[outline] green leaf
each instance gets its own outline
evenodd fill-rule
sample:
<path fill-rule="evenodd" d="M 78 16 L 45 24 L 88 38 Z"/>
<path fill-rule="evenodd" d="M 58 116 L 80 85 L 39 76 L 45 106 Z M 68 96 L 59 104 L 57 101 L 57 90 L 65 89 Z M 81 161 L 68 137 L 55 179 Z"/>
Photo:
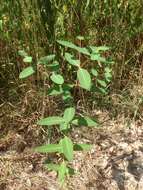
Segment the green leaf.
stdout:
<path fill-rule="evenodd" d="M 61 85 L 64 83 L 64 79 L 62 75 L 54 73 L 50 76 L 50 79 L 55 83 Z"/>
<path fill-rule="evenodd" d="M 91 54 L 91 60 L 96 61 L 94 60 L 98 61 L 100 57 L 100 54 Z"/>
<path fill-rule="evenodd" d="M 58 172 L 60 168 L 60 165 L 54 164 L 45 164 L 45 165 L 48 169 L 49 170 L 57 171 Z"/>
<path fill-rule="evenodd" d="M 98 79 L 97 81 L 102 87 L 106 87 L 107 85 L 105 81 L 101 80 Z"/>
<path fill-rule="evenodd" d="M 73 59 L 73 56 L 69 53 L 65 53 L 65 58 L 68 63 L 74 66 L 75 66 L 79 67 L 80 65 L 80 61 L 78 60 Z"/>
<path fill-rule="evenodd" d="M 90 3 L 90 0 L 87 0 L 86 2 L 85 11 L 87 9 Z"/>
<path fill-rule="evenodd" d="M 66 108 L 64 112 L 64 116 L 63 117 L 66 122 L 67 123 L 68 123 L 73 120 L 73 119 L 75 115 L 75 108 L 73 107 L 69 107 L 71 108 Z"/>
<path fill-rule="evenodd" d="M 108 82 L 110 82 L 112 77 L 112 74 L 110 73 L 105 73 L 105 77 Z"/>
<path fill-rule="evenodd" d="M 91 71 L 92 75 L 96 77 L 98 76 L 98 73 L 96 69 L 92 68 Z"/>
<path fill-rule="evenodd" d="M 61 117 L 56 116 L 52 116 L 52 117 L 45 118 L 38 121 L 37 124 L 40 125 L 44 125 L 48 126 L 55 125 L 59 125 L 64 122 L 66 121 Z"/>
<path fill-rule="evenodd" d="M 88 49 L 83 47 L 84 48 L 80 47 L 77 46 L 71 42 L 67 41 L 57 40 L 57 41 L 59 44 L 64 46 L 67 47 L 74 49 L 81 53 L 88 55 L 90 55 L 90 52 L 89 54 Z"/>
<path fill-rule="evenodd" d="M 32 57 L 31 56 L 27 56 L 22 60 L 27 63 L 31 63 L 32 61 Z"/>
<path fill-rule="evenodd" d="M 54 60 L 55 58 L 55 54 L 53 54 L 43 57 L 41 57 L 38 62 L 38 64 L 46 64 Z"/>
<path fill-rule="evenodd" d="M 106 73 L 111 73 L 112 71 L 113 70 L 108 67 L 106 67 L 105 70 Z"/>
<path fill-rule="evenodd" d="M 37 152 L 44 153 L 50 153 L 57 152 L 61 153 L 62 151 L 62 146 L 59 144 L 49 144 L 41 146 L 35 148 L 36 153 Z"/>
<path fill-rule="evenodd" d="M 106 51 L 110 49 L 110 47 L 104 46 L 99 46 L 98 48 L 97 46 L 97 51 Z"/>
<path fill-rule="evenodd" d="M 90 54 L 87 48 L 83 47 L 80 47 L 76 46 L 76 48 L 75 48 L 78 52 L 86 55 L 90 55 Z"/>
<path fill-rule="evenodd" d="M 63 89 L 64 91 L 68 91 L 72 89 L 74 86 L 73 84 L 63 84 Z"/>
<path fill-rule="evenodd" d="M 106 51 L 110 49 L 109 47 L 105 46 L 98 46 L 100 47 L 93 46 L 89 46 L 89 47 L 94 55 L 95 54 L 96 54 L 100 52 L 101 51 Z"/>
<path fill-rule="evenodd" d="M 68 169 L 64 161 L 60 166 L 58 172 L 58 179 L 62 186 L 63 182 L 64 184 L 65 178 L 67 174 Z"/>
<path fill-rule="evenodd" d="M 66 90 L 66 92 L 64 89 L 62 97 L 65 102 L 68 102 L 73 100 L 73 98 L 70 91 Z"/>
<path fill-rule="evenodd" d="M 77 36 L 76 38 L 81 41 L 85 40 L 86 39 L 82 36 Z"/>
<path fill-rule="evenodd" d="M 100 54 L 91 54 L 91 60 L 96 61 L 97 61 L 101 62 L 106 63 L 106 59 L 105 58 L 100 56 Z"/>
<path fill-rule="evenodd" d="M 78 68 L 80 69 L 77 71 L 77 77 L 79 81 L 81 87 L 87 90 L 90 90 L 91 86 L 91 77 L 88 71 L 82 68 Z"/>
<path fill-rule="evenodd" d="M 33 68 L 33 67 L 30 66 L 26 68 L 20 73 L 19 78 L 22 79 L 26 78 L 30 76 L 35 72 Z"/>
<path fill-rule="evenodd" d="M 0 20 L 0 29 L 2 32 L 3 28 L 3 22 L 4 21 Z"/>
<path fill-rule="evenodd" d="M 105 70 L 105 77 L 107 82 L 110 82 L 112 77 L 112 73 L 111 75 L 112 70 L 108 67 L 106 67 Z"/>
<path fill-rule="evenodd" d="M 93 127 L 97 127 L 98 125 L 96 120 L 94 119 L 92 119 L 87 116 L 83 117 L 76 118 L 76 119 L 72 121 L 72 124 L 79 126 L 84 126 Z"/>
<path fill-rule="evenodd" d="M 66 131 L 70 128 L 70 124 L 65 122 L 65 123 L 60 124 L 60 131 Z"/>
<path fill-rule="evenodd" d="M 19 49 L 18 54 L 23 57 L 27 57 L 28 55 L 24 50 L 20 50 Z"/>
<path fill-rule="evenodd" d="M 50 71 L 59 71 L 60 66 L 58 61 L 54 61 L 52 64 L 48 64 L 47 66 L 49 70 L 50 68 Z"/>
<path fill-rule="evenodd" d="M 53 96 L 59 95 L 63 93 L 63 91 L 61 87 L 62 86 L 54 85 L 56 86 L 52 87 L 48 90 L 48 95 Z"/>
<path fill-rule="evenodd" d="M 99 87 L 98 88 L 99 92 L 105 95 L 107 94 L 107 92 L 105 88 Z"/>
<path fill-rule="evenodd" d="M 63 153 L 65 157 L 68 161 L 72 161 L 73 159 L 73 144 L 70 138 L 66 137 L 63 138 L 65 139 L 61 139 L 59 144 L 61 145 L 63 149 Z"/>
<path fill-rule="evenodd" d="M 67 47 L 75 49 L 76 47 L 76 45 L 71 42 L 68 41 L 58 40 L 57 41 L 59 44 L 64 46 Z"/>
<path fill-rule="evenodd" d="M 74 150 L 77 151 L 89 151 L 92 147 L 92 145 L 86 144 L 75 144 L 74 146 Z"/>

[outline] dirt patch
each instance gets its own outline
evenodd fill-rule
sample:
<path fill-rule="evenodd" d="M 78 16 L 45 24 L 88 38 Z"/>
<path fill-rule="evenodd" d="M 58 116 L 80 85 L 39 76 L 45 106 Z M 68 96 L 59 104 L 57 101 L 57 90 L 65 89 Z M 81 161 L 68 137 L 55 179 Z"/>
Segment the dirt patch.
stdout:
<path fill-rule="evenodd" d="M 90 153 L 79 153 L 75 155 L 75 160 L 73 164 L 77 171 L 81 172 L 70 180 L 70 189 L 75 190 L 73 189 L 88 190 L 143 190 L 143 130 L 142 125 L 138 122 L 131 122 L 130 126 L 127 126 L 123 119 L 119 119 L 118 121 L 109 121 L 105 122 L 103 128 L 95 132 L 95 130 L 91 130 L 85 134 L 86 138 L 83 140 L 86 142 L 92 143 L 93 147 Z"/>

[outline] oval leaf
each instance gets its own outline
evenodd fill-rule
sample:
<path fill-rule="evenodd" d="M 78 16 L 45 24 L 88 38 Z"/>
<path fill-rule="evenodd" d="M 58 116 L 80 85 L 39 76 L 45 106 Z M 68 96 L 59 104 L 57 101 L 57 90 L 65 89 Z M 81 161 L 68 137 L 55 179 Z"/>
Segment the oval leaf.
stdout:
<path fill-rule="evenodd" d="M 61 185 L 64 183 L 65 179 L 65 178 L 67 174 L 68 169 L 64 161 L 60 166 L 58 172 L 58 179 Z"/>
<path fill-rule="evenodd" d="M 20 50 L 19 49 L 18 54 L 23 57 L 27 57 L 28 56 L 26 52 L 24 50 Z"/>
<path fill-rule="evenodd" d="M 77 125 L 82 126 L 95 127 L 99 126 L 98 125 L 96 120 L 94 119 L 92 119 L 87 116 L 83 117 L 80 117 L 72 121 L 72 124 L 76 125 L 79 126 Z"/>
<path fill-rule="evenodd" d="M 52 116 L 52 117 L 45 118 L 38 121 L 37 124 L 40 125 L 45 125 L 49 126 L 54 125 L 60 125 L 60 124 L 65 122 L 65 120 L 61 117 L 56 116 Z"/>
<path fill-rule="evenodd" d="M 73 59 L 73 56 L 69 53 L 65 53 L 65 58 L 68 63 L 74 66 L 75 66 L 79 67 L 80 65 L 80 61 L 78 60 Z"/>
<path fill-rule="evenodd" d="M 57 41 L 59 44 L 64 46 L 67 47 L 75 49 L 76 47 L 76 45 L 71 42 L 68 41 L 58 40 Z"/>
<path fill-rule="evenodd" d="M 22 79 L 26 78 L 30 76 L 35 72 L 33 68 L 33 66 L 32 68 L 31 66 L 26 68 L 20 73 L 19 78 Z"/>
<path fill-rule="evenodd" d="M 65 122 L 65 123 L 60 124 L 60 131 L 66 131 L 70 128 L 70 124 Z"/>
<path fill-rule="evenodd" d="M 65 109 L 63 119 L 64 117 L 64 119 L 68 124 L 72 119 L 73 121 L 73 119 L 75 115 L 75 108 L 74 107 L 70 107 L 70 108 Z"/>
<path fill-rule="evenodd" d="M 101 80 L 98 79 L 97 81 L 102 87 L 106 87 L 107 85 L 105 81 Z"/>
<path fill-rule="evenodd" d="M 53 73 L 50 77 L 51 80 L 55 83 L 61 85 L 64 83 L 64 79 L 62 75 Z"/>
<path fill-rule="evenodd" d="M 92 75 L 96 77 L 98 76 L 98 73 L 96 69 L 92 68 L 91 71 Z"/>
<path fill-rule="evenodd" d="M 56 85 L 52 87 L 48 90 L 48 95 L 53 96 L 51 95 L 55 96 L 59 95 L 63 93 L 63 91 L 61 87 L 62 86 Z"/>
<path fill-rule="evenodd" d="M 77 71 L 77 77 L 79 81 L 81 87 L 87 90 L 90 90 L 91 86 L 91 77 L 88 71 L 82 68 L 78 68 L 80 69 Z"/>
<path fill-rule="evenodd" d="M 78 52 L 86 55 L 90 55 L 90 54 L 87 48 L 84 47 L 80 47 L 76 46 L 75 48 Z"/>
<path fill-rule="evenodd" d="M 70 138 L 66 137 L 63 139 L 62 138 L 59 144 L 61 145 L 61 146 L 63 150 L 63 153 L 65 157 L 68 161 L 72 161 L 73 159 L 73 144 Z"/>
<path fill-rule="evenodd" d="M 53 54 L 43 57 L 41 57 L 38 62 L 38 64 L 45 64 L 49 63 L 49 62 L 54 60 L 55 58 L 55 54 Z"/>
<path fill-rule="evenodd" d="M 22 60 L 27 63 L 31 63 L 32 61 L 32 57 L 31 56 L 27 56 Z"/>

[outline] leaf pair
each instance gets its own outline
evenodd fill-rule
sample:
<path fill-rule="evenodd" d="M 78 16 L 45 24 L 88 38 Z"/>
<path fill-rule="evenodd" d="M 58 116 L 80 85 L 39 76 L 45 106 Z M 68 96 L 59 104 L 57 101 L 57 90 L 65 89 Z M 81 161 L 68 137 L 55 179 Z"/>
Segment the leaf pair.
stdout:
<path fill-rule="evenodd" d="M 49 126 L 54 125 L 60 125 L 60 130 L 63 131 L 68 129 L 69 127 L 70 129 L 70 124 L 69 124 L 73 119 L 75 115 L 75 109 L 74 107 L 70 107 L 65 109 L 63 117 L 54 116 L 46 118 L 39 120 L 37 124 L 40 125 L 45 125 Z"/>
<path fill-rule="evenodd" d="M 73 152 L 76 151 L 89 150 L 91 149 L 91 145 L 85 144 L 73 144 L 73 143 L 70 138 L 69 138 L 65 136 L 64 138 L 60 140 L 59 144 L 51 144 L 40 146 L 36 148 L 35 147 L 35 151 L 42 153 L 52 153 L 57 152 L 64 155 L 65 157 L 68 161 L 72 161 L 73 159 Z"/>
<path fill-rule="evenodd" d="M 32 66 L 30 66 L 24 69 L 22 69 L 24 70 L 20 73 L 19 78 L 22 79 L 26 78 L 30 76 L 35 72 Z M 23 62 L 27 63 L 31 63 L 32 61 L 32 57 L 31 56 L 27 56 L 29 55 L 23 50 L 19 50 L 18 53 L 21 57 L 25 57 L 23 58 Z"/>
<path fill-rule="evenodd" d="M 81 117 L 77 117 L 79 118 L 74 119 L 75 115 L 75 109 L 74 107 L 70 107 L 65 109 L 63 117 L 55 116 L 48 117 L 40 120 L 36 123 L 39 125 L 51 126 L 54 125 L 60 125 L 60 130 L 63 131 L 61 130 L 66 130 L 70 127 L 70 123 L 75 125 L 84 126 L 93 127 L 97 127 L 97 121 L 95 119 L 91 119 L 91 118 L 87 116 Z"/>
<path fill-rule="evenodd" d="M 63 46 L 73 49 L 77 50 L 78 52 L 86 55 L 90 55 L 89 51 L 88 50 L 88 49 L 83 47 L 83 48 L 76 45 L 71 42 L 67 41 L 59 40 L 57 40 L 58 43 Z"/>

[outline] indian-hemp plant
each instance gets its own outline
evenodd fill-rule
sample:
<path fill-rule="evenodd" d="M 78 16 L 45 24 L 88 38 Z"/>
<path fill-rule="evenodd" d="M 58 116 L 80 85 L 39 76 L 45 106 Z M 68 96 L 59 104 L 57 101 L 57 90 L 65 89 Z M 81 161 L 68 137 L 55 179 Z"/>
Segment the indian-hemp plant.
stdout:
<path fill-rule="evenodd" d="M 73 160 L 74 156 L 74 151 L 84 151 L 90 150 L 92 146 L 88 144 L 73 143 L 75 142 L 67 135 L 70 133 L 70 129 L 76 126 L 98 127 L 98 124 L 96 120 L 86 115 L 86 116 L 76 113 L 76 106 L 73 100 L 72 91 L 75 87 L 81 88 L 86 91 L 92 93 L 99 91 L 105 95 L 108 91 L 108 86 L 111 81 L 112 77 L 112 72 L 111 67 L 113 62 L 106 58 L 102 56 L 105 52 L 109 50 L 109 47 L 103 46 L 95 47 L 97 46 L 80 47 L 69 41 L 58 40 L 57 42 L 60 46 L 61 56 L 58 61 L 57 54 L 53 54 L 43 57 L 38 60 L 37 64 L 42 65 L 46 68 L 49 73 L 49 78 L 52 82 L 50 89 L 47 89 L 48 93 L 47 96 L 56 96 L 60 95 L 62 98 L 63 104 L 65 108 L 61 116 L 52 116 L 45 118 L 40 119 L 37 123 L 37 125 L 46 126 L 59 126 L 59 131 L 62 137 L 57 144 L 48 144 L 41 146 L 35 148 L 36 151 L 42 153 L 58 153 L 61 157 L 61 163 L 57 164 L 51 163 L 45 166 L 50 170 L 54 170 L 58 173 L 58 177 L 61 184 L 65 181 L 65 177 L 70 174 L 74 173 L 74 169 L 69 167 L 69 163 Z M 22 71 L 19 76 L 20 80 L 28 77 L 35 73 L 35 70 L 32 64 L 32 57 L 27 55 L 26 51 L 20 50 L 19 53 L 23 58 L 23 61 L 30 65 Z M 68 79 L 66 74 L 66 79 L 64 78 L 61 67 L 59 61 L 62 57 L 62 63 L 66 64 L 66 68 L 68 68 L 68 72 L 72 73 L 73 79 Z M 86 64 L 81 62 L 81 55 L 87 60 Z"/>

